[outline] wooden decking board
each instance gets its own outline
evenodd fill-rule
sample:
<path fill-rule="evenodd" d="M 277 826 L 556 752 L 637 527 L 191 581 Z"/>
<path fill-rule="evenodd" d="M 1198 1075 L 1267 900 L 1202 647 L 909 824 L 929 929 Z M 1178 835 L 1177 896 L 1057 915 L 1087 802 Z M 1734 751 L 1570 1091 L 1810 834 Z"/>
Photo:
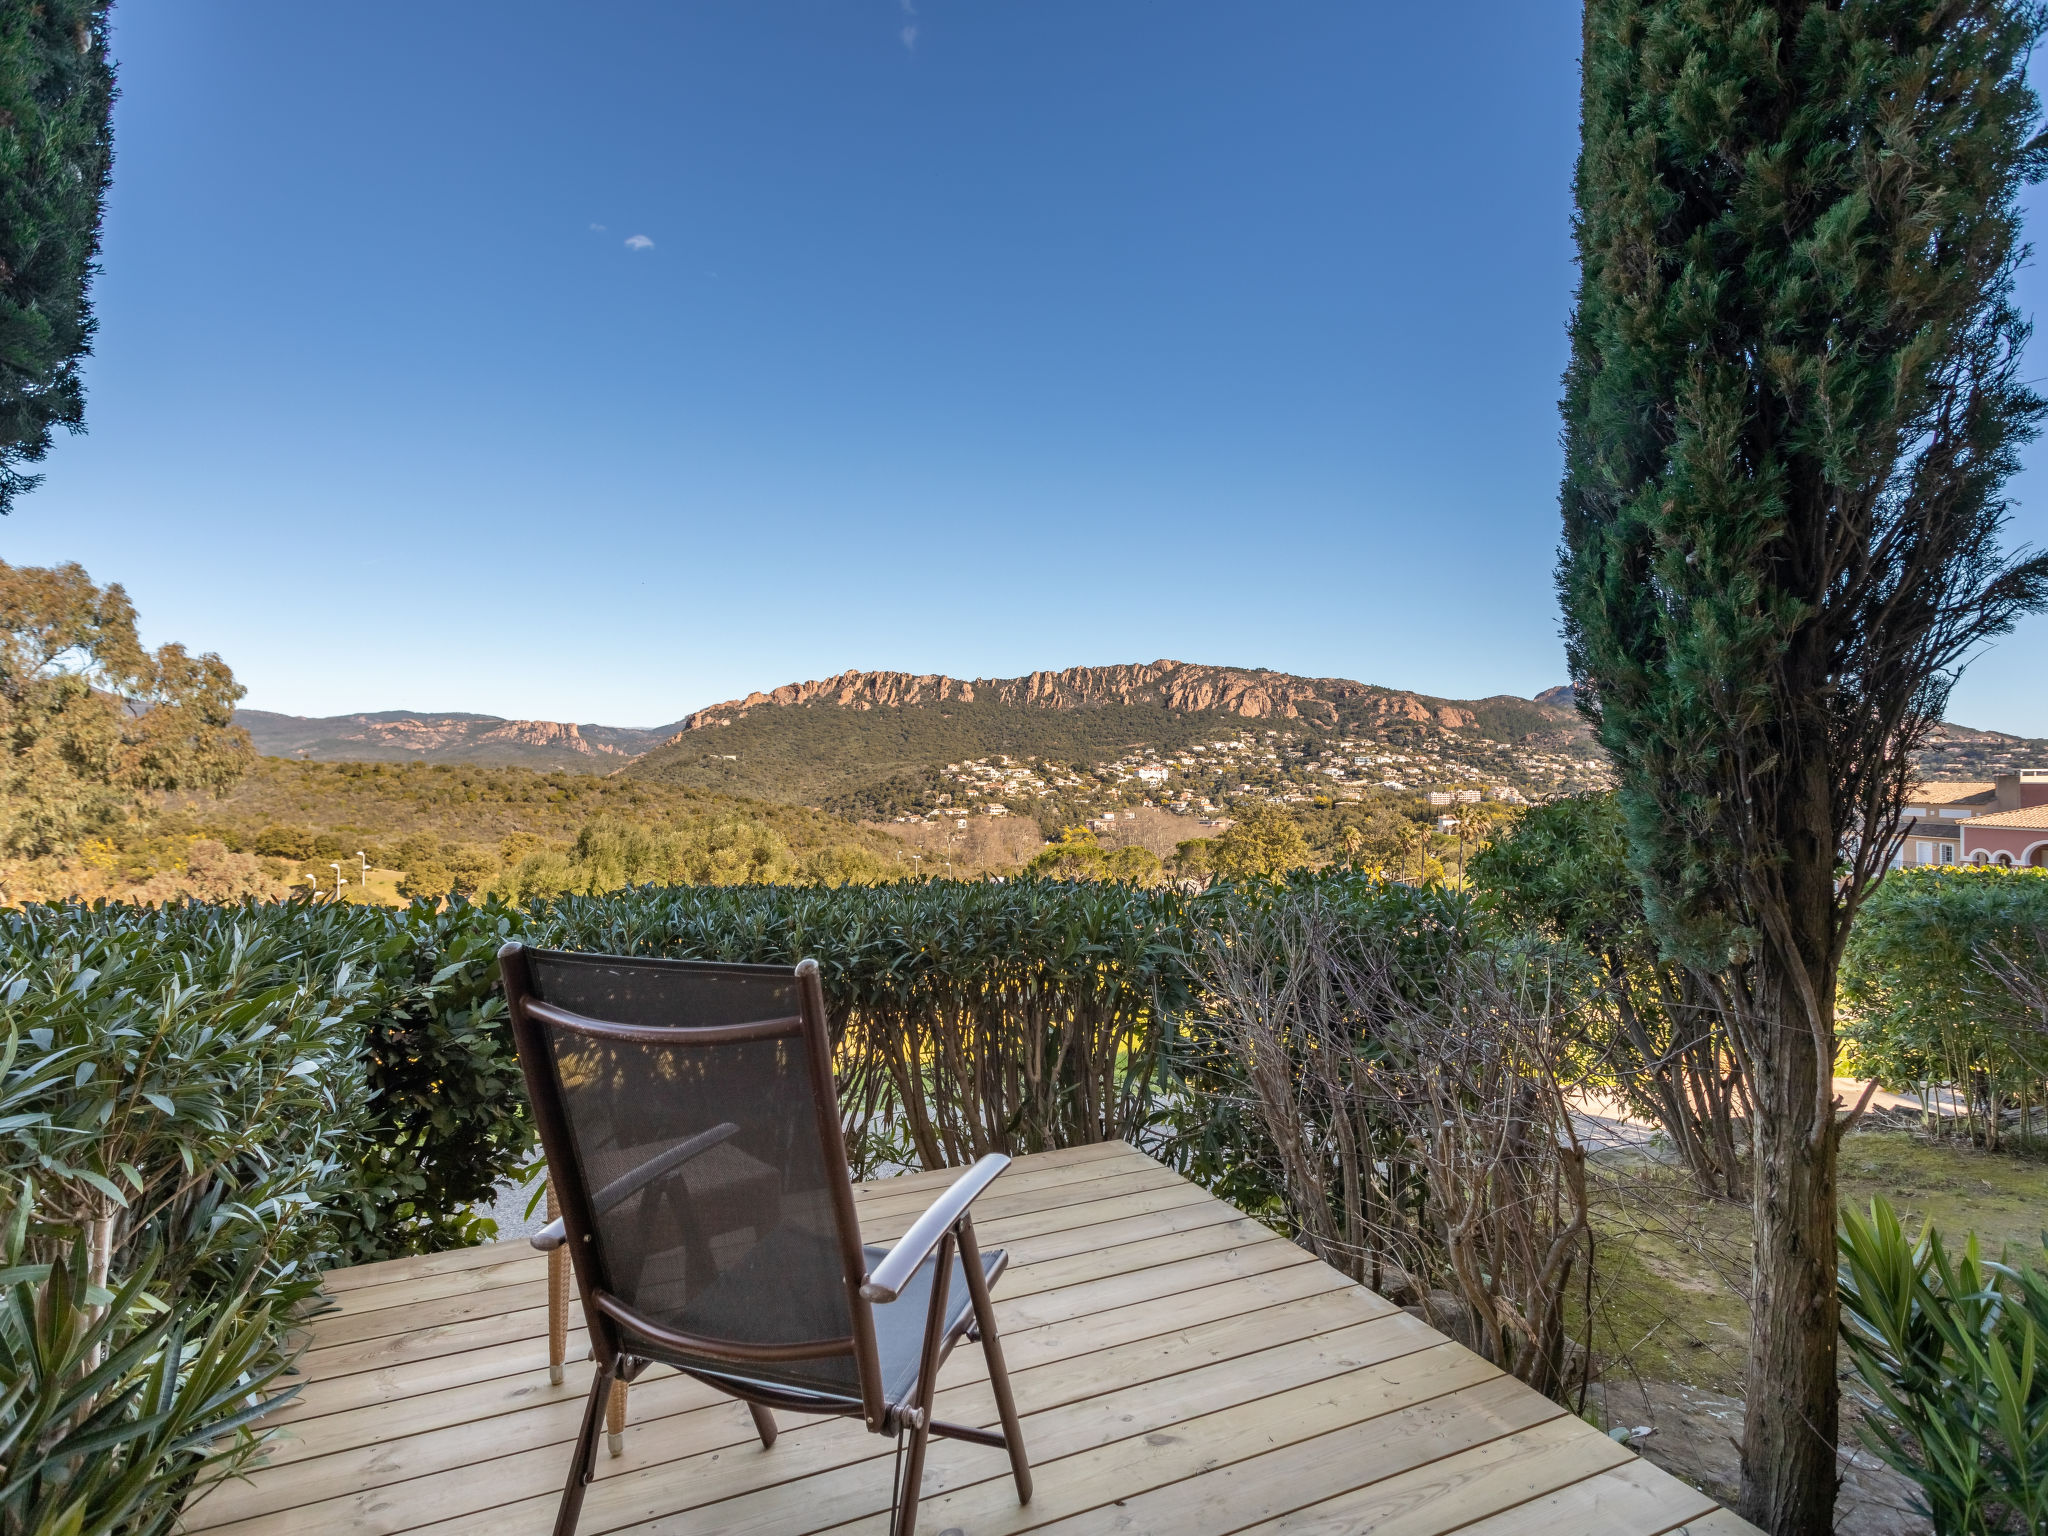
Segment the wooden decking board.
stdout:
<path fill-rule="evenodd" d="M 375 1401 L 334 1414 L 316 1430 L 299 1427 L 271 1452 L 270 1467 L 253 1475 L 258 1482 L 308 1458 L 400 1436 L 419 1436 L 438 1429 L 530 1409 L 554 1399 L 569 1400 L 587 1389 L 587 1365 L 576 1359 L 573 1381 L 552 1388 L 539 1370 L 409 1394 L 394 1402 Z M 1031 1357 L 1036 1341 L 1015 1329 L 1018 1296 L 1061 1290 L 1089 1273 L 1082 1255 L 1015 1269 L 1005 1280 L 997 1317 L 1009 1336 L 1013 1370 Z M 1115 1247 L 1102 1256 L 1123 1272 L 1145 1273 L 1162 1269 L 1166 1260 L 1218 1251 L 1211 1235 L 1222 1229 L 1207 1228 Z M 980 1378 L 986 1371 L 979 1351 L 958 1353 L 944 1377 L 948 1383 Z M 1061 1328 L 1061 1343 L 1070 1349 L 1089 1334 L 1069 1324 Z M 1169 1319 L 1146 1314 L 1125 1326 L 1163 1326 Z M 1355 1300 L 1346 1299 L 1346 1321 L 1357 1319 L 1360 1309 Z M 636 1385 L 633 1395 L 635 1421 L 642 1416 L 637 1406 L 644 1387 Z M 1080 1321 L 1091 1328 L 1111 1313 L 1098 1313 Z M 574 1434 L 573 1422 L 563 1438 Z"/>
<path fill-rule="evenodd" d="M 1019 1159 L 976 1208 L 981 1240 L 1012 1253 L 995 1298 L 1039 1495 L 1021 1509 L 1000 1451 L 936 1440 L 928 1461 L 920 1531 L 999 1536 L 1036 1532 L 1232 1536 L 1373 1531 L 1374 1535 L 1590 1536 L 1755 1536 L 1743 1523 L 1361 1287 L 1126 1146 L 1106 1145 Z M 221 1489 L 188 1512 L 185 1529 L 213 1536 L 520 1536 L 550 1529 L 591 1368 L 575 1358 L 561 1387 L 546 1382 L 545 1261 L 521 1243 L 342 1270 L 328 1278 L 337 1307 L 309 1320 L 303 1396 L 276 1417 L 291 1436 L 246 1483 Z M 583 1536 L 865 1536 L 884 1527 L 894 1443 L 847 1422 L 785 1416 L 776 1448 L 762 1451 L 743 1408 L 688 1378 L 657 1370 L 633 1386 L 623 1458 L 601 1456 L 580 1527 Z M 956 1174 L 944 1171 L 856 1186 L 865 1235 L 890 1242 Z M 979 1351 L 958 1349 L 941 1378 L 940 1417 L 991 1426 L 997 1415 Z"/>
<path fill-rule="evenodd" d="M 522 1240 L 491 1245 L 501 1260 L 345 1288 L 335 1293 L 330 1315 L 351 1315 L 466 1295 L 506 1285 L 529 1283 L 545 1276 L 545 1258 Z M 1180 1180 L 1118 1143 L 1125 1156 L 1101 1156 L 1082 1162 L 1006 1173 L 994 1188 L 1006 1197 L 1031 1196 L 1030 1200 L 1011 1199 L 1012 1206 L 1029 1211 L 1060 1209 L 1125 1194 L 1179 1185 Z M 863 1226 L 871 1240 L 894 1236 L 914 1218 L 946 1185 L 935 1181 L 905 1198 L 871 1197 L 862 1204 Z M 983 1222 L 1002 1217 L 1005 1207 L 987 1198 L 981 1208 Z M 1221 1206 L 1232 1217 L 1242 1214 Z"/>
<path fill-rule="evenodd" d="M 1177 1238 L 1186 1253 L 1263 1241 L 1285 1243 L 1282 1238 L 1219 1201 L 1204 1201 L 1107 1224 L 1090 1239 L 1091 1227 L 1065 1229 L 1010 1241 L 1003 1241 L 1003 1220 L 990 1222 L 985 1247 L 1003 1247 L 1009 1253 L 1011 1274 L 1018 1277 L 1026 1267 L 1065 1258 L 1106 1257 L 1129 1244 L 1164 1243 Z M 536 1253 L 528 1260 L 471 1273 L 498 1276 L 492 1286 L 455 1288 L 437 1296 L 417 1297 L 385 1306 L 334 1313 L 320 1318 L 318 1332 L 324 1346 L 364 1340 L 489 1314 L 495 1301 L 499 1310 L 524 1308 L 545 1301 L 545 1258 Z M 878 1223 L 865 1234 L 886 1243 L 901 1235 L 898 1222 Z M 1077 1218 L 1088 1214 L 1083 1206 L 1066 1207 Z M 1211 1230 L 1226 1225 L 1235 1228 L 1227 1234 Z"/>
<path fill-rule="evenodd" d="M 593 1486 L 580 1530 L 588 1536 L 623 1530 L 642 1536 L 677 1530 L 770 1533 L 843 1518 L 848 1512 L 886 1510 L 891 1443 L 844 1422 L 826 1426 L 832 1433 L 807 1440 L 786 1465 L 771 1469 L 760 1459 L 698 1456 Z M 1118 1385 L 1128 1372 L 1106 1368 L 1098 1355 L 1084 1362 L 1097 1368 L 1091 1389 L 1058 1406 L 1029 1411 L 1023 1432 L 1034 1456 L 1050 1460 L 1104 1441 L 1156 1430 L 1203 1406 L 1257 1401 L 1286 1381 L 1342 1374 L 1374 1359 L 1426 1349 L 1434 1336 L 1403 1313 L 1196 1369 Z M 944 1469 L 936 1456 L 928 1465 L 926 1488 L 936 1491 L 961 1478 L 1008 1477 L 1007 1458 L 986 1448 L 948 1444 Z M 994 1403 L 984 1386 L 941 1392 L 937 1412 L 945 1419 L 993 1426 Z M 480 1536 L 508 1515 L 515 1527 L 546 1512 L 494 1509 L 477 1519 L 429 1528 L 435 1536 Z M 1034 1403 L 1041 1383 L 1020 1372 L 1014 1381 L 1021 1409 Z M 800 1494 L 785 1486 L 800 1481 Z"/>
<path fill-rule="evenodd" d="M 279 1449 L 277 1463 L 217 1492 L 194 1509 L 194 1526 L 225 1524 L 258 1509 L 284 1510 L 319 1500 L 357 1495 L 393 1482 L 491 1460 L 493 1491 L 503 1498 L 504 1455 L 526 1447 L 559 1446 L 560 1454 L 541 1460 L 541 1487 L 553 1487 L 576 1427 L 589 1366 L 578 1361 L 562 1387 L 549 1387 L 544 1373 L 487 1383 L 481 1391 L 437 1395 L 464 1399 L 453 1404 L 417 1397 L 402 1401 L 390 1434 L 373 1436 L 377 1410 L 358 1412 L 331 1437 L 329 1425 L 299 1430 L 301 1441 Z M 1154 1332 L 1172 1323 L 1150 1300 L 1120 1309 L 1056 1318 L 1035 1328 L 1006 1332 L 1006 1351 L 1021 1403 L 1055 1403 L 1068 1394 L 1203 1366 L 1279 1342 L 1332 1337 L 1330 1330 L 1372 1315 L 1353 1293 L 1258 1309 L 1242 1294 L 1221 1299 L 1218 1321 L 1155 1338 Z M 709 1388 L 669 1375 L 652 1377 L 632 1388 L 629 1442 L 668 1434 L 654 1420 L 719 1399 Z M 943 1376 L 942 1414 L 993 1424 L 995 1412 L 980 1351 L 958 1351 Z M 1419 1343 L 1436 1337 L 1375 1298 L 1366 1298 L 1381 1309 L 1377 1320 Z M 690 1454 L 687 1443 L 659 1438 L 646 1454 L 655 1463 Z M 729 1424 L 742 1441 L 753 1433 L 743 1414 Z M 1056 1381 L 1041 1387 L 1038 1374 L 1064 1362 Z M 880 1445 L 862 1432 L 863 1452 Z"/>
<path fill-rule="evenodd" d="M 925 1508 L 926 1523 L 938 1529 L 957 1528 L 984 1536 L 1008 1536 L 1076 1520 L 1114 1504 L 1120 1520 L 1139 1496 L 1249 1456 L 1466 1389 L 1505 1383 L 1498 1369 L 1457 1346 L 1441 1342 L 1332 1377 L 1300 1382 L 1275 1392 L 1205 1413 L 1153 1422 L 1119 1414 L 1100 1441 L 1053 1461 L 1047 1453 L 1036 1460 L 1047 1472 L 1029 1506 L 1017 1505 L 1013 1484 L 947 1449 L 947 1466 L 936 1468 Z M 888 1528 L 885 1513 L 829 1528 L 829 1536 L 876 1536 Z"/>
<path fill-rule="evenodd" d="M 526 1246 L 522 1243 L 501 1243 L 447 1251 L 431 1256 L 380 1261 L 329 1272 L 327 1289 L 338 1295 L 345 1290 L 421 1276 L 446 1273 L 499 1261 L 500 1250 Z M 1092 1161 L 1099 1158 L 1122 1159 L 1145 1156 L 1122 1142 L 1111 1142 L 1034 1155 L 1018 1161 L 1021 1168 L 1045 1168 Z M 855 1186 L 857 1194 L 885 1187 L 897 1192 L 942 1188 L 959 1175 L 959 1169 L 915 1173 Z"/>
<path fill-rule="evenodd" d="M 1281 1536 L 1445 1536 L 1495 1512 L 1513 1508 L 1633 1459 L 1633 1454 L 1572 1417 L 1560 1414 L 1530 1428 L 1460 1450 L 1387 1478 L 1373 1478 L 1348 1491 L 1295 1508 L 1276 1519 L 1229 1529 Z"/>
<path fill-rule="evenodd" d="M 1551 1536 L 1559 1531 L 1601 1536 L 1614 1532 L 1669 1531 L 1717 1509 L 1713 1499 L 1639 1458 L 1617 1466 L 1519 1506 L 1497 1513 L 1462 1528 L 1460 1536 Z"/>

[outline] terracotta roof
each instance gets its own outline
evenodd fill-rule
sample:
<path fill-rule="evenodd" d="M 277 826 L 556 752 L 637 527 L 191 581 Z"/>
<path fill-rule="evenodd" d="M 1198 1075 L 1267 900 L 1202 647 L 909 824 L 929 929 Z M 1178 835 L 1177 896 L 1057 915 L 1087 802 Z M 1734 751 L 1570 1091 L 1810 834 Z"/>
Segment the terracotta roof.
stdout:
<path fill-rule="evenodd" d="M 1989 781 L 1925 781 L 1909 786 L 1905 799 L 1908 804 L 1926 803 L 1936 805 L 1950 805 L 1994 792 L 1995 784 Z"/>
<path fill-rule="evenodd" d="M 1971 828 L 2000 829 L 2048 829 L 2048 805 L 2040 805 L 2012 811 L 1992 813 L 1969 818 L 1964 824 Z"/>

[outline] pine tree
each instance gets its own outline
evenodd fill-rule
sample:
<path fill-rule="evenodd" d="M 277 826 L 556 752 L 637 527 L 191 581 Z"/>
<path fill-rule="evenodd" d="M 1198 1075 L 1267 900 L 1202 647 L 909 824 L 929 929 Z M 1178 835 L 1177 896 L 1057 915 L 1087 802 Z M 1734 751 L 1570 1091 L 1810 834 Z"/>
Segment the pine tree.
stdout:
<path fill-rule="evenodd" d="M 1776 1536 L 1829 1531 L 1836 1475 L 1835 1114 L 1832 1092 L 1836 981 L 1851 918 L 1890 858 L 1912 750 L 1940 718 L 1957 670 L 1975 647 L 2048 599 L 2048 559 L 2002 559 L 2003 487 L 2045 409 L 2020 379 L 2026 326 L 2010 301 L 2019 245 L 2017 193 L 2045 164 L 2024 67 L 2044 14 L 2019 0 L 1587 0 L 1576 228 L 1581 274 L 1565 393 L 1564 537 L 1558 578 L 1578 698 L 1616 764 L 1634 871 L 1659 943 L 1709 991 L 1753 1090 L 1754 1302 L 1742 1463 L 1744 1512 Z"/>
<path fill-rule="evenodd" d="M 81 431 L 84 416 L 80 362 L 89 352 L 94 330 L 88 291 L 99 247 L 102 210 L 110 171 L 113 74 L 107 51 L 107 0 L 0 0 L 0 515 L 41 479 L 20 468 L 45 457 L 55 424 Z"/>

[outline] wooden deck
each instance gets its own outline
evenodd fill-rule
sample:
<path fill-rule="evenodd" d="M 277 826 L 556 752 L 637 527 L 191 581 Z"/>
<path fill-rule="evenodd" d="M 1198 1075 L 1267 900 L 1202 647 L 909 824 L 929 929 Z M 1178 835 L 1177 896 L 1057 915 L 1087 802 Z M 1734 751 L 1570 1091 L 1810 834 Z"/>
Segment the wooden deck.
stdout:
<path fill-rule="evenodd" d="M 978 1233 L 1013 1256 L 995 1297 L 1037 1487 L 1033 1504 L 1020 1509 L 1002 1452 L 943 1439 L 932 1442 L 919 1531 L 954 1536 L 1025 1532 L 1220 1536 L 1235 1532 L 1494 1536 L 1498 1533 L 1753 1536 L 1751 1527 L 1396 1308 L 1127 1146 L 1108 1145 L 1020 1159 L 977 1205 Z M 328 1279 L 339 1310 L 319 1320 L 303 1364 L 308 1386 L 279 1416 L 290 1431 L 248 1481 L 216 1489 L 187 1512 L 187 1528 L 231 1536 L 316 1536 L 326 1532 L 518 1535 L 550 1531 L 591 1367 L 577 1360 L 560 1388 L 546 1380 L 544 1262 L 521 1243 L 336 1271 Z M 893 1443 L 844 1420 L 783 1418 L 784 1432 L 772 1451 L 760 1448 L 743 1407 L 686 1378 L 660 1371 L 634 1385 L 623 1457 L 603 1456 L 582 1514 L 581 1533 L 867 1536 L 884 1531 Z M 858 1190 L 869 1241 L 897 1237 L 947 1175 L 884 1180 Z M 997 1419 L 978 1348 L 957 1350 L 941 1377 L 940 1416 L 990 1426 Z"/>

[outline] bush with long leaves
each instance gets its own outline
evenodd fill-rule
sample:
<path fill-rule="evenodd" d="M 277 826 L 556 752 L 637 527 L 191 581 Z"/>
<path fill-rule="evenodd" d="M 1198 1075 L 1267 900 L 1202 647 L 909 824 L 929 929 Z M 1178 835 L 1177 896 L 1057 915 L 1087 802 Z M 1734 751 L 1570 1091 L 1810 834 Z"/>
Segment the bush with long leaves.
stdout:
<path fill-rule="evenodd" d="M 156 1536 L 173 1528 L 183 1498 L 242 1468 L 259 1448 L 252 1424 L 292 1390 L 276 1388 L 288 1358 L 278 1347 L 272 1313 L 235 1288 L 200 1305 L 169 1307 L 150 1293 L 158 1266 L 146 1261 L 114 1293 L 88 1285 L 85 1241 L 51 1264 L 21 1264 L 22 1228 L 17 1221 L 0 1279 L 0 1536 Z"/>
<path fill-rule="evenodd" d="M 1838 1244 L 1843 1336 L 1866 1396 L 1865 1438 L 1877 1455 L 1916 1484 L 1936 1531 L 1952 1536 L 2048 1531 L 2048 1272 L 1985 1260 L 1973 1233 L 1953 1258 L 1933 1228 L 1909 1241 L 1894 1210 L 1881 1198 L 1874 1200 L 1867 1219 L 1845 1210 Z"/>

